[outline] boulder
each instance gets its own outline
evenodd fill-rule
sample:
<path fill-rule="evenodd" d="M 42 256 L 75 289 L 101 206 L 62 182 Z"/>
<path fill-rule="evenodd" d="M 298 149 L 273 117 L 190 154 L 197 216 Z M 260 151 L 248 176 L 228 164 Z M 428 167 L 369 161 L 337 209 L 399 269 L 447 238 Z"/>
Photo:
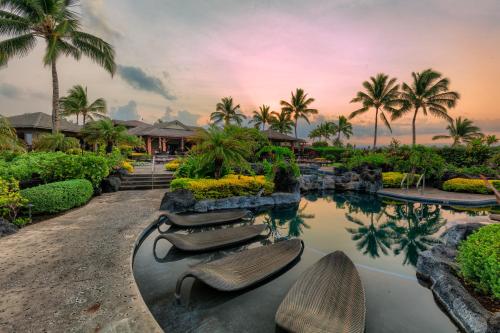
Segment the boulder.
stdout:
<path fill-rule="evenodd" d="M 485 333 L 500 332 L 500 321 L 498 313 L 492 314 L 482 306 L 476 298 L 467 291 L 457 276 L 457 273 L 459 268 L 455 260 L 457 253 L 458 244 L 465 239 L 474 231 L 484 225 L 477 223 L 472 223 L 468 224 L 462 224 L 453 226 L 441 236 L 443 243 L 433 247 L 429 250 L 422 252 L 419 256 L 417 264 L 417 273 L 418 277 L 430 282 L 430 288 L 435 296 L 442 306 L 464 331 L 468 333 Z"/>
<path fill-rule="evenodd" d="M 325 190 L 356 191 L 362 191 L 370 193 L 376 193 L 382 186 L 382 174 L 380 169 L 370 169 L 366 167 L 355 171 L 339 170 L 335 168 L 334 172 L 330 172 L 318 170 L 309 170 L 309 173 L 303 173 L 300 179 L 300 188 L 302 191 Z"/>
<path fill-rule="evenodd" d="M 102 192 L 104 193 L 108 193 L 117 192 L 119 189 L 121 185 L 121 179 L 117 176 L 110 176 L 110 177 L 103 179 L 101 183 Z"/>
<path fill-rule="evenodd" d="M 196 199 L 191 191 L 184 189 L 180 189 L 173 191 L 167 191 L 164 196 L 161 203 L 160 208 L 162 210 L 167 210 L 175 213 L 189 211 L 193 208 L 196 203 Z"/>
<path fill-rule="evenodd" d="M 0 237 L 1 237 L 16 233 L 18 231 L 18 227 L 11 223 L 5 220 L 0 217 Z"/>

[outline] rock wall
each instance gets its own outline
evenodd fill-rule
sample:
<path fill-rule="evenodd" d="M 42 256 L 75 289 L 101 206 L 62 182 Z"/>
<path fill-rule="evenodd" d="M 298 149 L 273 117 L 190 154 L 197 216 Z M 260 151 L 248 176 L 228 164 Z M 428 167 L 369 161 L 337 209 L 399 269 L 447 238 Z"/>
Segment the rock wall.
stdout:
<path fill-rule="evenodd" d="M 446 231 L 441 237 L 443 244 L 438 245 L 429 250 L 422 252 L 419 256 L 417 264 L 417 275 L 421 278 L 430 282 L 430 288 L 443 307 L 459 326 L 467 333 L 489 333 L 500 332 L 500 313 L 493 314 L 486 310 L 466 289 L 457 277 L 458 266 L 455 260 L 457 253 L 458 244 L 474 231 L 484 225 L 479 223 L 471 223 L 457 225 Z"/>
<path fill-rule="evenodd" d="M 192 193 L 187 190 L 177 190 L 172 192 L 167 191 L 164 196 L 161 204 L 160 209 L 178 213 L 183 212 L 205 212 L 214 210 L 251 208 L 266 207 L 295 204 L 299 202 L 301 198 L 300 193 L 274 193 L 269 196 L 241 196 L 218 199 L 212 199 L 196 201 Z"/>
<path fill-rule="evenodd" d="M 308 168 L 307 170 L 303 170 L 303 174 L 300 178 L 300 190 L 305 192 L 319 190 L 359 191 L 374 193 L 382 188 L 382 174 L 380 169 L 372 169 L 366 168 L 359 170 L 350 171 L 330 172 Z"/>

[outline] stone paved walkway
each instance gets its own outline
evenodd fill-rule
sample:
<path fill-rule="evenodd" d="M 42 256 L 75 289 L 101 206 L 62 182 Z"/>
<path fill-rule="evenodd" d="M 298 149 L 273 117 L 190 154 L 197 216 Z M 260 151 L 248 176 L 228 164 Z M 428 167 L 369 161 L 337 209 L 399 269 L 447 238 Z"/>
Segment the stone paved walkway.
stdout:
<path fill-rule="evenodd" d="M 146 227 L 157 218 L 159 206 L 164 190 L 126 191 L 103 195 L 94 199 L 87 205 L 63 215 L 25 228 L 16 234 L 0 239 L 0 332 L 161 332 L 143 301 L 135 284 L 131 267 L 132 254 L 136 240 Z"/>
<path fill-rule="evenodd" d="M 377 192 L 379 195 L 396 198 L 433 203 L 456 205 L 468 205 L 472 206 L 493 205 L 497 203 L 494 195 L 490 195 L 466 193 L 448 192 L 433 188 L 426 188 L 423 193 L 423 194 L 414 188 L 413 189 L 385 188 Z"/>

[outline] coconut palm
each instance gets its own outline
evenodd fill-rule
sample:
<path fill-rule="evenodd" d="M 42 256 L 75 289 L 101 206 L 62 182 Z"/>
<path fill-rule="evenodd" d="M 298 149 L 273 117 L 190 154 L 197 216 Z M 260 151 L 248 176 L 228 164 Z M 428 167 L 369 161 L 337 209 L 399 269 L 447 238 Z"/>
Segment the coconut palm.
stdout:
<path fill-rule="evenodd" d="M 492 146 L 499 142 L 499 140 L 496 135 L 488 135 L 484 137 L 484 141 L 486 145 L 491 146 Z"/>
<path fill-rule="evenodd" d="M 89 104 L 87 92 L 87 88 L 80 85 L 76 85 L 68 91 L 68 96 L 61 98 L 60 102 L 63 110 L 62 113 L 65 116 L 76 115 L 78 124 L 78 118 L 81 113 L 83 120 L 83 125 L 87 124 L 86 123 L 87 119 L 92 120 L 96 118 L 103 118 L 105 113 L 107 112 L 107 108 L 105 100 L 103 98 L 99 98 Z"/>
<path fill-rule="evenodd" d="M 246 120 L 246 116 L 240 113 L 240 106 L 239 104 L 235 106 L 232 97 L 224 97 L 216 106 L 216 111 L 211 114 L 210 119 L 216 124 L 222 123 L 223 121 L 224 125 L 228 125 L 233 121 L 240 126 L 244 118 Z"/>
<path fill-rule="evenodd" d="M 318 124 L 314 130 L 320 139 L 324 137 L 327 142 L 332 136 L 336 135 L 337 131 L 337 124 L 336 124 L 332 122 L 323 122 L 319 124 Z"/>
<path fill-rule="evenodd" d="M 201 160 L 208 166 L 213 167 L 214 171 L 214 177 L 217 179 L 221 177 L 224 168 L 232 168 L 236 167 L 242 169 L 249 169 L 249 165 L 245 157 L 250 154 L 252 147 L 248 142 L 241 140 L 235 140 L 233 136 L 228 134 L 228 132 L 215 126 L 212 126 L 206 130 L 200 130 L 193 140 L 198 143 L 192 149 L 192 153 L 199 155 Z"/>
<path fill-rule="evenodd" d="M 266 124 L 270 124 L 273 120 L 274 116 L 272 112 L 270 110 L 270 106 L 266 105 L 261 105 L 263 106 L 259 106 L 259 111 L 254 110 L 252 119 L 250 122 L 255 124 L 255 127 L 258 128 L 262 125 L 262 130 L 265 130 L 265 126 Z"/>
<path fill-rule="evenodd" d="M 59 129 L 59 84 L 56 63 L 61 56 L 71 56 L 78 61 L 83 54 L 112 74 L 115 72 L 114 51 L 111 45 L 97 37 L 79 30 L 81 26 L 79 15 L 73 8 L 79 4 L 79 0 L 1 0 L 0 5 L 0 34 L 11 37 L 0 42 L 0 65 L 5 64 L 12 58 L 16 56 L 24 56 L 34 49 L 38 38 L 43 39 L 46 43 L 46 48 L 43 60 L 44 66 L 51 66 L 52 76 L 52 130 L 55 134 Z"/>
<path fill-rule="evenodd" d="M 308 116 L 317 114 L 319 110 L 308 107 L 316 100 L 314 98 L 310 98 L 307 93 L 305 93 L 303 89 L 297 88 L 295 92 L 291 92 L 291 101 L 289 102 L 284 100 L 280 101 L 280 105 L 282 106 L 282 110 L 290 114 L 294 122 L 295 136 L 298 139 L 297 132 L 297 128 L 298 120 L 302 118 L 309 124 L 310 122 Z"/>
<path fill-rule="evenodd" d="M 80 147 L 79 140 L 73 137 L 67 137 L 61 133 L 57 133 L 55 134 L 48 134 L 42 135 L 35 140 L 33 144 L 33 149 L 36 151 L 52 152 L 59 151 L 65 152 L 71 149 L 76 149 Z"/>
<path fill-rule="evenodd" d="M 447 139 L 453 139 L 453 146 L 456 146 L 462 143 L 467 143 L 473 140 L 478 138 L 483 137 L 479 127 L 473 125 L 472 121 L 466 118 L 459 117 L 452 121 L 451 121 L 447 127 L 446 127 L 450 135 L 438 135 L 433 137 L 432 140 Z"/>
<path fill-rule="evenodd" d="M 294 124 L 293 120 L 291 119 L 291 115 L 285 111 L 282 110 L 280 113 L 273 111 L 272 113 L 274 116 L 271 121 L 270 126 L 271 129 L 280 133 L 284 134 L 288 134 L 292 131 Z"/>
<path fill-rule="evenodd" d="M 359 91 L 356 96 L 356 97 L 351 100 L 351 103 L 361 103 L 363 107 L 349 114 L 349 119 L 352 119 L 368 111 L 373 108 L 375 112 L 374 139 L 373 149 L 375 149 L 377 143 L 378 121 L 379 117 L 389 130 L 392 132 L 390 124 L 384 112 L 385 111 L 391 114 L 397 111 L 399 107 L 402 107 L 402 101 L 399 96 L 399 85 L 396 84 L 396 78 L 390 78 L 387 74 L 379 73 L 374 77 L 370 77 L 370 80 L 363 82 L 364 91 Z"/>
<path fill-rule="evenodd" d="M 346 117 L 341 115 L 339 118 L 337 125 L 336 123 L 336 127 L 337 137 L 336 142 L 337 146 L 342 144 L 341 139 L 341 135 L 344 135 L 348 140 L 352 134 L 353 136 L 353 129 L 352 125 Z"/>
<path fill-rule="evenodd" d="M 101 119 L 103 120 L 93 121 L 88 123 L 82 128 L 81 133 L 82 136 L 87 143 L 94 144 L 105 144 L 107 153 L 111 153 L 114 146 L 123 144 L 131 146 L 141 146 L 142 144 L 141 140 L 137 137 L 133 135 L 129 135 L 127 132 L 127 128 L 121 125 L 116 125 L 109 119 Z"/>
<path fill-rule="evenodd" d="M 391 115 L 393 120 L 397 119 L 409 112 L 413 111 L 412 126 L 412 144 L 416 145 L 416 118 L 420 110 L 426 117 L 428 113 L 436 117 L 442 118 L 450 122 L 453 121 L 448 114 L 448 108 L 454 107 L 460 96 L 457 92 L 449 91 L 449 79 L 442 77 L 442 74 L 431 69 L 428 69 L 422 72 L 412 73 L 413 82 L 410 84 L 403 83 L 401 97 L 405 102 L 404 107 Z"/>
<path fill-rule="evenodd" d="M 0 116 L 0 151 L 9 151 L 22 152 L 25 150 L 21 142 L 18 138 L 15 129 L 11 125 L 7 118 Z"/>
<path fill-rule="evenodd" d="M 320 139 L 320 141 L 322 136 L 321 134 L 318 127 L 317 127 L 310 131 L 308 137 L 314 141 L 316 140 L 314 139 Z"/>

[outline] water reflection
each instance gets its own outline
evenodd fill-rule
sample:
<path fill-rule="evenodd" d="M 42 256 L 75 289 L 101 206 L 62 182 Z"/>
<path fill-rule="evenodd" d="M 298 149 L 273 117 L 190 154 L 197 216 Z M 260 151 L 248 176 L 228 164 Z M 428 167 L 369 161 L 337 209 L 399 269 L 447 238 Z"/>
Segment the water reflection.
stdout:
<path fill-rule="evenodd" d="M 301 205 L 303 206 L 298 205 L 283 209 L 274 209 L 267 213 L 263 221 L 270 227 L 274 240 L 285 238 L 298 237 L 304 233 L 304 229 L 309 229 L 310 227 L 305 220 L 312 219 L 316 216 L 306 212 L 308 203 Z"/>

